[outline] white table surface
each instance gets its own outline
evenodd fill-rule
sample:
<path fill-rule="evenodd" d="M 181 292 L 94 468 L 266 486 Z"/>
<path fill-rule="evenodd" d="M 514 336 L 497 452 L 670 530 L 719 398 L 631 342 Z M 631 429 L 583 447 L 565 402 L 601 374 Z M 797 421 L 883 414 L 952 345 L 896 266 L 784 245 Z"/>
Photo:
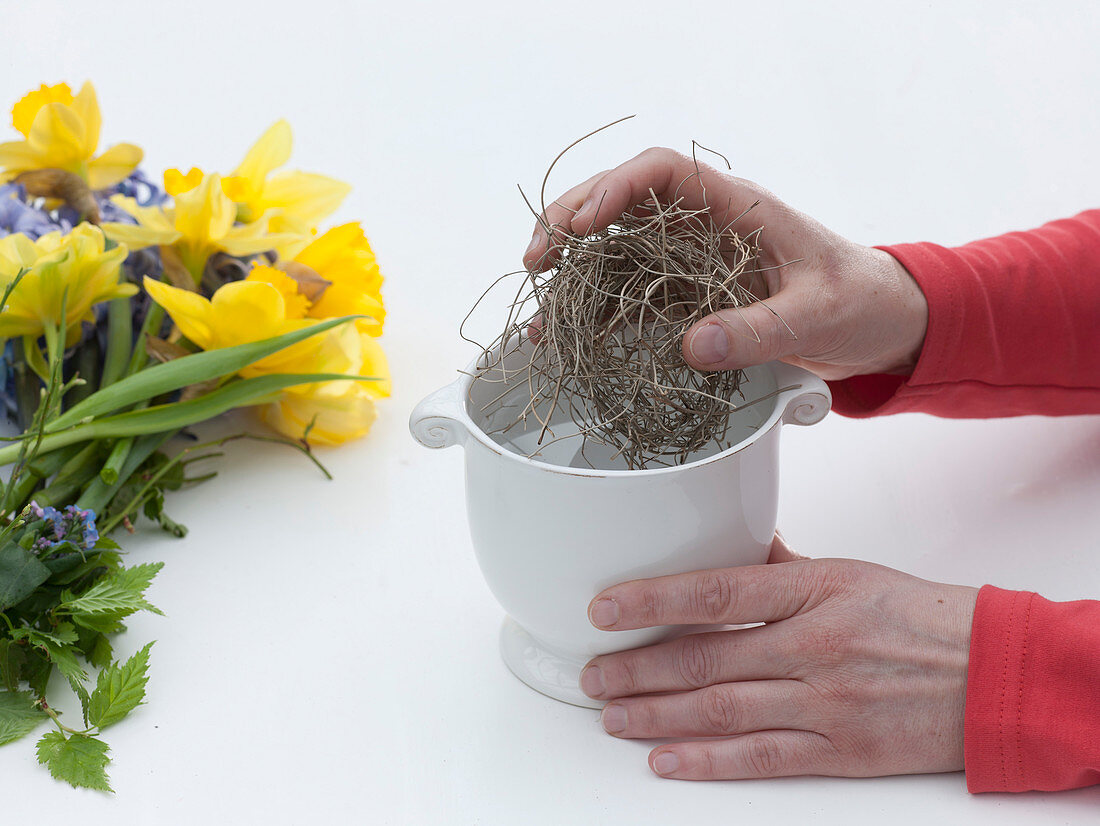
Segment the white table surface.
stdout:
<path fill-rule="evenodd" d="M 739 174 L 759 181 L 838 231 L 865 243 L 932 239 L 949 245 L 1070 214 L 1097 204 L 1100 65 L 1095 52 L 1100 16 L 1096 3 L 521 3 L 314 2 L 73 2 L 0 3 L 0 100 L 7 106 L 40 81 L 94 79 L 104 111 L 104 142 L 131 140 L 146 147 L 149 172 L 176 165 L 229 171 L 263 127 L 283 115 L 295 126 L 295 165 L 343 177 L 356 186 L 337 218 L 363 220 L 388 277 L 386 336 L 397 389 L 369 440 L 323 455 L 337 479 L 328 483 L 297 455 L 269 446 L 234 444 L 217 480 L 171 498 L 171 513 L 192 528 L 184 541 L 143 531 L 125 543 L 133 561 L 167 562 L 150 595 L 168 616 L 135 618 L 117 646 L 126 654 L 155 637 L 148 704 L 109 733 L 115 796 L 71 790 L 34 765 L 32 739 L 0 749 L 5 822 L 56 822 L 78 811 L 85 823 L 312 823 L 335 819 L 372 824 L 819 823 L 1095 823 L 1100 792 L 969 796 L 961 774 L 857 780 L 815 778 L 703 784 L 659 780 L 646 766 L 647 744 L 605 736 L 594 712 L 559 704 L 527 689 L 506 671 L 495 648 L 502 614 L 478 572 L 465 527 L 460 451 L 428 452 L 411 441 L 405 423 L 411 407 L 471 356 L 456 336 L 458 320 L 489 279 L 515 267 L 532 227 L 514 184 L 536 190 L 549 159 L 578 135 L 626 113 L 639 117 L 583 145 L 564 160 L 550 187 L 555 192 L 654 143 L 688 149 L 692 138 L 726 152 Z M 781 526 L 804 554 L 860 556 L 938 580 L 1034 589 L 1055 600 L 1099 595 L 1100 418 L 958 422 L 908 415 L 864 423 L 831 416 L 818 427 L 786 430 L 782 455 Z"/>

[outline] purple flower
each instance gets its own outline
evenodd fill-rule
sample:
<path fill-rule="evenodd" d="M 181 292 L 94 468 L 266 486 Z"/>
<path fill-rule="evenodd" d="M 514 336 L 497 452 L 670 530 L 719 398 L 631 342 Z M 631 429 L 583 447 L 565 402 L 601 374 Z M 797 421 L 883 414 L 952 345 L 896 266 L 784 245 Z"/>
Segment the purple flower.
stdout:
<path fill-rule="evenodd" d="M 99 540 L 99 535 L 96 525 L 96 513 L 89 509 L 80 509 L 73 505 L 66 506 L 62 511 L 50 506 L 42 507 L 33 501 L 27 506 L 34 517 L 47 523 L 33 542 L 33 547 L 39 551 L 49 551 L 65 543 L 76 546 L 80 550 L 91 550 Z"/>
<path fill-rule="evenodd" d="M 17 184 L 0 185 L 0 238 L 12 234 L 23 234 L 34 240 L 57 229 L 67 233 L 73 227 L 70 222 L 55 219 L 50 213 L 28 202 L 24 187 Z"/>

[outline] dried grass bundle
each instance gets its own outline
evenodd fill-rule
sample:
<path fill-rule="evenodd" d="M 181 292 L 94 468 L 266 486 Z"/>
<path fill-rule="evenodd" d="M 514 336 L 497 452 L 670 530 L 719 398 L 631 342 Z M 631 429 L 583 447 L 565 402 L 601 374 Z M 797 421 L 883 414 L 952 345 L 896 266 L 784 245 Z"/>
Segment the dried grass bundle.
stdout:
<path fill-rule="evenodd" d="M 500 403 L 519 372 L 531 395 L 525 404 L 510 404 L 513 413 L 497 433 L 530 428 L 532 418 L 540 426 L 535 454 L 557 439 L 582 434 L 586 445 L 601 444 L 632 469 L 681 464 L 710 444 L 724 448 L 732 412 L 747 405 L 740 390 L 744 374 L 739 370 L 701 373 L 690 367 L 681 356 L 683 334 L 696 322 L 717 310 L 745 305 L 755 300 L 747 285 L 759 269 L 759 228 L 743 236 L 733 229 L 740 216 L 722 227 L 713 224 L 710 208 L 686 209 L 680 196 L 663 205 L 652 192 L 648 202 L 619 217 L 608 229 L 580 237 L 543 224 L 559 257 L 547 273 L 523 272 L 520 284 L 500 335 L 486 347 L 475 382 L 497 381 L 506 385 L 505 391 L 491 397 L 490 405 Z M 563 410 L 576 427 L 563 436 L 555 434 L 552 420 L 560 421 Z M 511 357 L 527 347 L 518 372 Z"/>

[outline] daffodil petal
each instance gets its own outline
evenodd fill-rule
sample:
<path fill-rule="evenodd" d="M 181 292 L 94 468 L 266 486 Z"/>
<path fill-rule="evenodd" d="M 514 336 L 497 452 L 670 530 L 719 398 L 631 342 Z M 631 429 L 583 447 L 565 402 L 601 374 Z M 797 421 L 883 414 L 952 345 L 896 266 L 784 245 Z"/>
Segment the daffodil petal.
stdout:
<path fill-rule="evenodd" d="M 144 152 L 140 147 L 127 143 L 120 143 L 112 146 L 99 156 L 87 163 L 89 185 L 91 189 L 96 190 L 106 189 L 123 180 L 131 174 L 143 158 Z"/>
<path fill-rule="evenodd" d="M 215 336 L 210 323 L 212 312 L 211 302 L 199 294 L 174 287 L 152 279 L 146 276 L 142 284 L 152 299 L 166 310 L 183 335 L 202 349 L 210 349 L 214 346 Z"/>
<path fill-rule="evenodd" d="M 282 209 L 285 214 L 311 226 L 316 224 L 337 209 L 351 190 L 350 184 L 319 174 L 300 172 L 286 172 L 274 175 L 267 180 L 263 189 L 263 202 L 269 207 Z"/>
<path fill-rule="evenodd" d="M 106 236 L 117 243 L 123 244 L 133 250 L 155 245 L 171 244 L 180 238 L 180 234 L 174 230 L 166 230 L 146 226 L 127 224 L 119 222 L 105 222 L 100 225 Z"/>
<path fill-rule="evenodd" d="M 59 103 L 49 103 L 42 107 L 36 115 L 27 139 L 29 146 L 38 152 L 48 155 L 59 168 L 66 168 L 81 163 L 87 159 L 88 155 L 84 150 L 84 142 L 85 128 L 75 112 L 69 107 Z"/>
<path fill-rule="evenodd" d="M 86 81 L 77 95 L 72 100 L 71 106 L 73 111 L 83 124 L 84 130 L 84 142 L 82 154 L 86 157 L 92 156 L 97 149 L 100 137 L 101 121 L 100 109 L 94 87 L 90 81 Z M 93 189 L 101 188 L 93 185 Z"/>
<path fill-rule="evenodd" d="M 368 335 L 360 335 L 360 345 L 362 349 L 362 364 L 360 368 L 361 375 L 370 376 L 380 379 L 380 381 L 367 382 L 362 385 L 366 392 L 377 397 L 388 397 L 393 393 L 388 361 L 382 348 L 376 339 Z"/>
<path fill-rule="evenodd" d="M 245 179 L 254 193 L 263 190 L 265 179 L 273 170 L 285 164 L 289 159 L 292 148 L 292 135 L 289 123 L 285 119 L 281 119 L 269 127 L 251 148 L 233 174 Z"/>
<path fill-rule="evenodd" d="M 261 421 L 278 432 L 292 439 L 300 439 L 304 437 L 308 428 L 308 442 L 312 445 L 339 445 L 367 434 L 377 414 L 372 397 L 360 389 L 364 383 L 349 383 L 349 388 L 338 396 L 313 396 L 287 393 L 281 401 L 261 408 L 259 414 Z"/>

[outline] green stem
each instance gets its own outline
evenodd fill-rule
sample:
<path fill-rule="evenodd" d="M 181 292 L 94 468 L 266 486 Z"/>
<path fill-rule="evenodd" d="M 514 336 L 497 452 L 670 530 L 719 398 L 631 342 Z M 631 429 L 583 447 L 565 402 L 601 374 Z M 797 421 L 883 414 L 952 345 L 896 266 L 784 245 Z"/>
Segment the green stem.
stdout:
<path fill-rule="evenodd" d="M 114 445 L 99 475 L 106 484 L 111 485 L 118 481 L 119 473 L 129 454 L 134 442 L 134 437 L 126 437 L 118 440 Z"/>
<path fill-rule="evenodd" d="M 37 500 L 40 505 L 61 505 L 72 499 L 80 488 L 97 475 L 97 466 L 101 448 L 99 442 L 91 441 L 61 468 L 56 477 L 38 496 Z"/>
<path fill-rule="evenodd" d="M 75 373 L 83 382 L 72 387 L 64 396 L 65 407 L 70 407 L 82 401 L 94 393 L 99 388 L 102 354 L 97 338 L 93 337 L 78 348 L 75 354 Z"/>
<path fill-rule="evenodd" d="M 240 438 L 238 434 L 191 447 L 183 450 L 167 462 L 147 480 L 145 484 L 123 509 L 116 511 L 115 517 L 99 528 L 102 535 L 108 535 L 120 522 L 138 509 L 143 503 L 158 481 L 185 458 L 189 453 Z M 221 454 L 211 454 L 197 457 L 191 461 L 209 458 Z"/>
<path fill-rule="evenodd" d="M 80 509 L 91 509 L 98 514 L 103 513 L 119 490 L 132 475 L 151 455 L 174 435 L 178 431 L 173 430 L 149 435 L 135 439 L 127 458 L 120 470 L 118 480 L 112 484 L 105 483 L 101 477 L 96 476 L 85 489 L 76 504 Z"/>
<path fill-rule="evenodd" d="M 3 513 L 15 515 L 22 511 L 37 486 L 58 472 L 81 449 L 77 446 L 71 446 L 36 458 L 27 464 L 26 472 L 5 493 L 0 509 Z"/>
<path fill-rule="evenodd" d="M 151 303 L 149 307 L 135 343 L 128 367 L 125 372 L 126 376 L 132 375 L 144 368 L 148 359 L 146 348 L 146 336 L 158 334 L 165 315 L 165 310 L 159 304 Z"/>
<path fill-rule="evenodd" d="M 107 348 L 100 388 L 106 387 L 115 382 L 125 374 L 132 354 L 132 311 L 130 298 L 119 298 L 111 301 L 108 306 L 108 319 Z"/>
<path fill-rule="evenodd" d="M 14 339 L 13 347 L 16 401 L 18 412 L 18 419 L 17 423 L 21 431 L 27 430 L 33 420 L 41 400 L 41 380 L 28 366 L 23 339 Z"/>

